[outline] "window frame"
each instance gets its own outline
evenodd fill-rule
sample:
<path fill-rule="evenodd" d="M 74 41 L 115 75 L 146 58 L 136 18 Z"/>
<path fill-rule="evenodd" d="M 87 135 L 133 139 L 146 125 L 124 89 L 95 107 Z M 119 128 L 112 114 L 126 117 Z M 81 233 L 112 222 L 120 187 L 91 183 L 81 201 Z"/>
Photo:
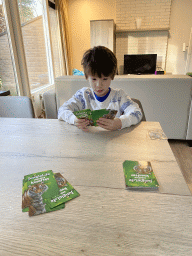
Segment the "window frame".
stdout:
<path fill-rule="evenodd" d="M 20 20 L 18 4 L 17 0 L 3 0 L 3 7 L 5 10 L 5 15 L 8 37 L 10 50 L 15 78 L 16 86 L 16 90 L 18 95 L 31 97 L 31 92 L 28 74 L 27 65 L 24 46 Z M 51 87 L 54 83 L 54 67 L 52 49 L 50 32 L 49 9 L 48 11 L 49 5 L 49 0 L 42 0 L 43 8 L 43 23 L 44 27 L 45 43 L 47 59 L 47 65 L 49 77 L 49 84 Z"/>

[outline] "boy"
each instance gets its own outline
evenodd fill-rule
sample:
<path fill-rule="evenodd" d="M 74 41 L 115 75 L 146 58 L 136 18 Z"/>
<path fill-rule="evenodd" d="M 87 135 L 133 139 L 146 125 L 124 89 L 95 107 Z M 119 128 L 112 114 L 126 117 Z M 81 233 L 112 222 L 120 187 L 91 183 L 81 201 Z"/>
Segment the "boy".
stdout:
<path fill-rule="evenodd" d="M 117 60 L 115 56 L 112 51 L 107 48 L 103 46 L 97 46 L 85 52 L 81 63 L 83 67 L 85 75 L 85 78 L 89 81 L 90 87 L 85 87 L 77 91 L 75 95 L 60 107 L 58 113 L 58 119 L 66 121 L 70 124 L 74 124 L 80 129 L 84 131 L 88 131 L 89 121 L 85 119 L 77 119 L 73 113 L 75 111 L 86 109 L 96 110 L 101 109 L 108 109 L 117 110 L 116 118 L 113 120 L 105 118 L 101 118 L 97 121 L 97 125 L 105 129 L 110 130 L 116 130 L 125 128 L 136 124 L 140 122 L 142 118 L 142 113 L 138 105 L 134 102 L 127 96 L 123 90 L 110 88 L 111 81 L 113 80 L 116 73 L 117 67 Z"/>

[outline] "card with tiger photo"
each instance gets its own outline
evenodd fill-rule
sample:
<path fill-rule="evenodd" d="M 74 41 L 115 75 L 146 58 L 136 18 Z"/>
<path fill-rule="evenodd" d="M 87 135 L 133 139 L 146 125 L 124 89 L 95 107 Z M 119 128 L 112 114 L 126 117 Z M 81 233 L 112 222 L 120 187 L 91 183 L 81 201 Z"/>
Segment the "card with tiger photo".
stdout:
<path fill-rule="evenodd" d="M 53 208 L 50 208 L 48 204 L 46 203 L 46 199 L 54 197 L 60 193 L 59 191 L 59 187 L 52 171 L 51 170 L 47 170 L 47 171 L 40 172 L 27 175 L 25 175 L 23 180 L 22 197 L 22 211 L 24 212 L 28 211 L 29 212 L 29 216 L 33 216 L 56 210 L 63 209 L 65 206 L 65 204 L 62 204 L 57 207 Z"/>

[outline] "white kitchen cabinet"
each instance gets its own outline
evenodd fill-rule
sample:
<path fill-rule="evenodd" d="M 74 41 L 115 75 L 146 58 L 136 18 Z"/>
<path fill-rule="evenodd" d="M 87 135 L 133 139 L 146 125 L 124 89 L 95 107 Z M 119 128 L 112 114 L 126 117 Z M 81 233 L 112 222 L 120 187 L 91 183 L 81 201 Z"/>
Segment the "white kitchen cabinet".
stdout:
<path fill-rule="evenodd" d="M 90 23 L 91 48 L 95 46 L 99 46 L 100 45 L 104 46 L 108 48 L 115 53 L 115 27 L 114 20 L 91 20 Z"/>

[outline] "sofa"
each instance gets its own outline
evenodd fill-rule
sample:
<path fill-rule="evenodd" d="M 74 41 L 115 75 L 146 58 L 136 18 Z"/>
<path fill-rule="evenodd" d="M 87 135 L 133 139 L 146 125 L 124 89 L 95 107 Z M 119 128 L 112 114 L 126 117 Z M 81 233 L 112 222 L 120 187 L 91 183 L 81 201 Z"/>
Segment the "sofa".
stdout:
<path fill-rule="evenodd" d="M 115 88 L 121 88 L 132 98 L 138 99 L 142 104 L 145 113 L 146 121 L 159 121 L 168 139 L 191 140 L 192 138 L 192 108 L 191 104 L 192 86 L 192 78 L 184 75 L 125 75 L 123 76 L 116 76 L 112 82 L 111 86 Z M 43 93 L 43 100 L 46 114 L 46 118 L 57 118 L 57 112 L 59 107 L 66 101 L 79 89 L 86 86 L 89 86 L 88 82 L 83 76 L 63 76 L 55 79 L 55 90 L 50 92 Z"/>

